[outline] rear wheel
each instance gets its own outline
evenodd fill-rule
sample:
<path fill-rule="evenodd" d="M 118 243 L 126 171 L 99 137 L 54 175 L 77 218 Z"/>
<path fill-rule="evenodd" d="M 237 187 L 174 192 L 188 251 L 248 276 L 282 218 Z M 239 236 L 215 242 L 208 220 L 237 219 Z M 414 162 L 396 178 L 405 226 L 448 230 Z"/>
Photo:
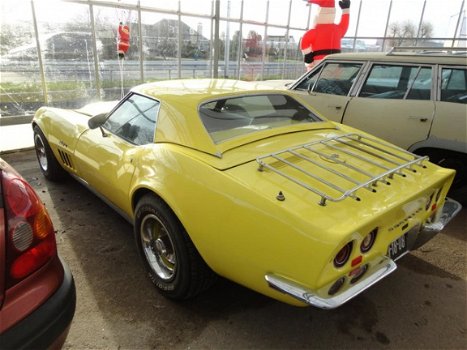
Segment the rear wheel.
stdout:
<path fill-rule="evenodd" d="M 452 189 L 458 189 L 462 187 L 467 185 L 467 155 L 459 152 L 439 150 L 435 149 L 425 150 L 419 153 L 420 154 L 428 155 L 431 162 L 443 167 L 457 170 L 456 171 L 456 175 L 454 181 L 452 185 Z"/>
<path fill-rule="evenodd" d="M 48 142 L 40 128 L 36 125 L 33 129 L 34 135 L 34 143 L 36 154 L 39 164 L 41 171 L 46 178 L 52 181 L 56 181 L 61 180 L 65 176 L 66 172 L 61 166 L 55 157 L 52 151 Z"/>
<path fill-rule="evenodd" d="M 167 205 L 161 199 L 149 194 L 142 197 L 136 206 L 135 215 L 135 237 L 138 250 L 150 279 L 161 293 L 167 297 L 178 300 L 187 299 L 196 295 L 210 286 L 214 279 L 214 274 L 200 256 L 180 222 Z"/>

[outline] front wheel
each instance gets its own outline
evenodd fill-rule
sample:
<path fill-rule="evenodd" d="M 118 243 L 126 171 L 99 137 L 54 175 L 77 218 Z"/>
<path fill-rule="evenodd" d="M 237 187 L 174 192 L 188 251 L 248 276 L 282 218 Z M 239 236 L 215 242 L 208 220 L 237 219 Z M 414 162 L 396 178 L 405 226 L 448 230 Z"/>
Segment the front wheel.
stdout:
<path fill-rule="evenodd" d="M 149 277 L 159 291 L 164 295 L 172 299 L 181 300 L 191 298 L 209 287 L 214 279 L 214 274 L 200 256 L 183 227 L 175 215 L 163 201 L 153 195 L 149 194 L 142 197 L 136 206 L 134 232 L 137 247 Z"/>
<path fill-rule="evenodd" d="M 62 180 L 66 173 L 57 160 L 48 142 L 40 128 L 36 125 L 33 129 L 34 137 L 34 144 L 37 158 L 39 163 L 40 169 L 44 176 L 49 180 L 54 181 Z"/>

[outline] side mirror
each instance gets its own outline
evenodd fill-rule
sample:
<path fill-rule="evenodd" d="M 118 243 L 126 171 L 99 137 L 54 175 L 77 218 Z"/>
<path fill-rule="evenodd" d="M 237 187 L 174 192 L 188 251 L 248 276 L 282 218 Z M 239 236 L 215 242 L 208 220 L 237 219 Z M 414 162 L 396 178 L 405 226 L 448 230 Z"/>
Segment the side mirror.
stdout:
<path fill-rule="evenodd" d="M 94 116 L 89 119 L 88 124 L 89 128 L 91 129 L 95 129 L 102 126 L 105 122 L 107 118 L 107 113 L 103 113 Z"/>

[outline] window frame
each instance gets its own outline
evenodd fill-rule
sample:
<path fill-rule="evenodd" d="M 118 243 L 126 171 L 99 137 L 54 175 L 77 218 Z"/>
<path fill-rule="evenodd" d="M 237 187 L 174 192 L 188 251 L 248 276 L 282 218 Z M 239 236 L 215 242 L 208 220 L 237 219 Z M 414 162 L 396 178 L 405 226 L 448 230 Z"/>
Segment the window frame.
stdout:
<path fill-rule="evenodd" d="M 441 99 L 442 95 L 442 89 L 443 79 L 442 75 L 443 69 L 450 69 L 454 70 L 455 69 L 459 69 L 467 71 L 467 67 L 466 66 L 458 65 L 454 65 L 444 64 L 442 65 L 438 65 L 437 77 L 436 96 L 435 100 L 441 102 L 452 103 L 456 103 L 457 105 L 457 102 L 448 101 L 444 101 Z"/>
<path fill-rule="evenodd" d="M 346 64 L 361 65 L 361 66 L 347 94 L 345 95 L 335 95 L 338 96 L 345 96 L 350 97 L 355 95 L 354 91 L 360 84 L 361 79 L 366 75 L 367 69 L 366 69 L 368 62 L 363 60 L 349 60 L 324 60 L 318 65 L 313 69 L 303 75 L 294 85 L 290 87 L 290 90 L 299 91 L 306 91 L 311 94 L 312 93 L 323 93 L 321 92 L 316 92 L 313 90 L 317 82 L 320 78 L 323 71 L 326 65 L 331 64 Z M 302 84 L 307 80 L 309 80 L 309 77 L 315 74 L 316 72 L 318 75 L 315 82 L 312 87 L 307 89 L 301 88 L 298 87 Z"/>
<path fill-rule="evenodd" d="M 432 101 L 436 99 L 437 72 L 436 64 L 403 62 L 399 61 L 397 62 L 380 60 L 370 61 L 364 75 L 356 88 L 354 96 L 360 98 L 369 98 L 365 96 L 364 97 L 360 96 L 361 92 L 373 69 L 375 65 L 396 66 L 410 67 L 414 67 L 418 69 L 418 75 L 422 68 L 427 68 L 431 69 L 431 71 L 430 99 L 423 100 L 415 99 L 407 99 L 410 90 L 406 90 L 404 94 L 403 98 L 397 100 L 428 101 Z M 411 89 L 416 79 L 415 78 L 410 88 Z"/>

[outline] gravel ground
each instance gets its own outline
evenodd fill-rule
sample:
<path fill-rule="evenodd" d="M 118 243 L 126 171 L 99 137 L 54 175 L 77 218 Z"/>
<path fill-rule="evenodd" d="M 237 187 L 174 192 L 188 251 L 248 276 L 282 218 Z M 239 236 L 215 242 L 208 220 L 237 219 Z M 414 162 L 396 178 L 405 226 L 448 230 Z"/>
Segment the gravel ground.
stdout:
<path fill-rule="evenodd" d="M 409 254 L 398 262 L 399 268 L 391 275 L 358 297 L 336 310 L 326 311 L 313 308 L 297 308 L 270 299 L 223 279 L 196 299 L 180 303 L 172 302 L 159 295 L 146 277 L 132 237 L 132 227 L 117 214 L 85 188 L 71 178 L 60 184 L 48 183 L 40 174 L 33 150 L 1 155 L 31 183 L 46 204 L 54 222 L 60 254 L 72 269 L 77 289 L 77 308 L 65 349 L 286 349 L 308 348 L 423 349 L 465 349 L 467 344 L 466 291 L 466 239 L 467 209 L 463 209 L 446 230 L 418 251 Z"/>

